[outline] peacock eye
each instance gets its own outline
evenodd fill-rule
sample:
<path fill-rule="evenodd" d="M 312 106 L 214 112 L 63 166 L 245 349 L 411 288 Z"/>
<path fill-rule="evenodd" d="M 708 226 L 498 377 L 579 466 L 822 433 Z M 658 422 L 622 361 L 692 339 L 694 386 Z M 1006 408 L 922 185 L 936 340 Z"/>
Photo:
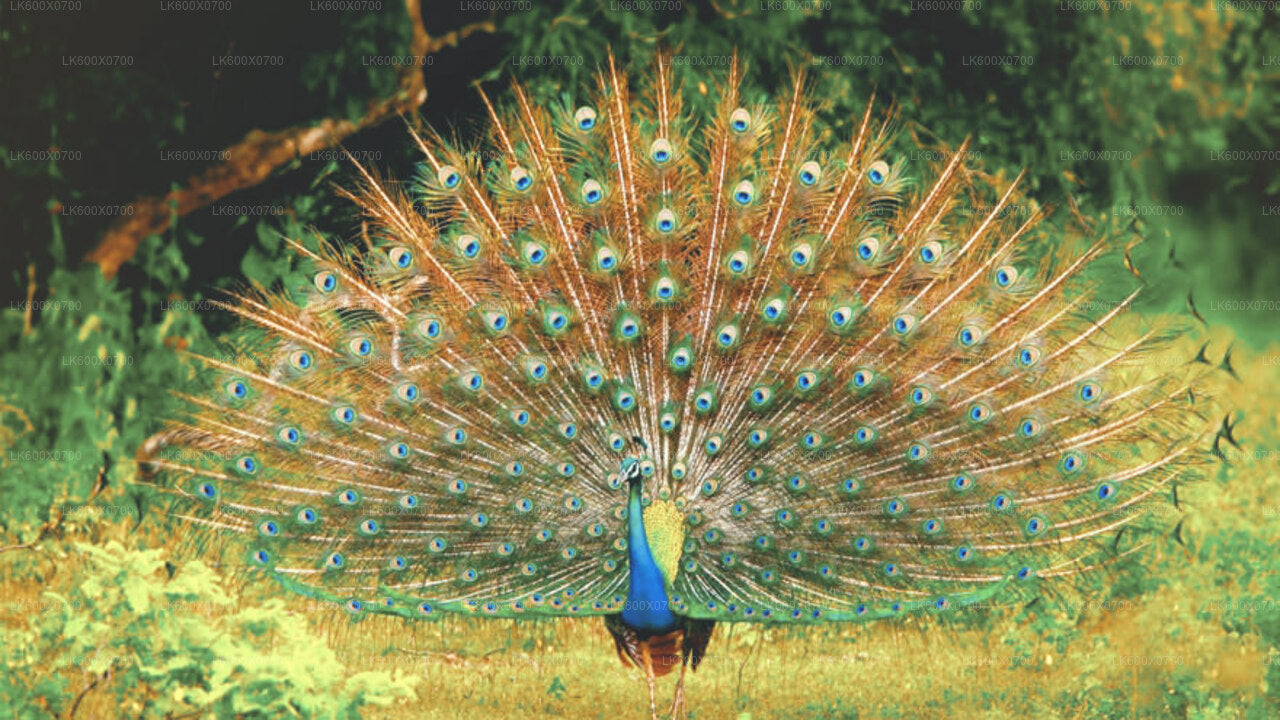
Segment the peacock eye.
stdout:
<path fill-rule="evenodd" d="M 878 239 L 874 237 L 869 237 L 863 239 L 856 244 L 855 251 L 858 258 L 864 262 L 869 261 L 875 258 L 879 250 L 880 245 Z"/>
<path fill-rule="evenodd" d="M 931 265 L 937 261 L 941 255 L 941 244 L 935 241 L 932 241 L 922 246 L 919 252 L 920 261 L 924 264 Z"/>
<path fill-rule="evenodd" d="M 676 282 L 669 278 L 658 278 L 658 281 L 653 283 L 654 291 L 654 295 L 658 296 L 660 300 L 670 300 L 676 296 Z"/>
<path fill-rule="evenodd" d="M 480 242 L 474 235 L 468 234 L 462 234 L 456 240 L 456 246 L 459 252 L 465 257 L 469 259 L 476 257 L 480 250 Z"/>
<path fill-rule="evenodd" d="M 1007 265 L 997 268 L 994 274 L 994 280 L 997 286 L 1001 288 L 1009 288 L 1018 279 L 1018 273 L 1017 269 L 1010 265 Z"/>
<path fill-rule="evenodd" d="M 298 350 L 291 353 L 289 357 L 290 365 L 295 369 L 301 371 L 305 371 L 312 368 L 314 361 L 313 356 L 308 351 L 302 350 Z"/>
<path fill-rule="evenodd" d="M 510 173 L 510 181 L 512 186 L 518 191 L 522 192 L 530 188 L 532 184 L 532 176 L 522 167 L 516 167 Z"/>
<path fill-rule="evenodd" d="M 750 124 L 751 117 L 748 111 L 744 108 L 738 108 L 730 115 L 730 126 L 733 131 L 740 134 L 746 132 Z"/>
<path fill-rule="evenodd" d="M 661 165 L 667 163 L 671 158 L 673 154 L 673 149 L 671 143 L 663 137 L 655 140 L 651 143 L 650 150 L 650 156 L 653 161 Z"/>
<path fill-rule="evenodd" d="M 792 248 L 790 255 L 790 260 L 794 268 L 803 268 L 808 265 L 812 257 L 812 246 L 808 243 L 799 243 Z"/>
<path fill-rule="evenodd" d="M 844 328 L 852 319 L 854 314 L 851 306 L 841 305 L 833 309 L 829 315 L 832 325 L 837 328 Z"/>
<path fill-rule="evenodd" d="M 766 303 L 762 311 L 764 318 L 768 321 L 775 321 L 782 317 L 785 310 L 785 304 L 780 298 L 775 298 Z"/>
<path fill-rule="evenodd" d="M 1026 346 L 1019 349 L 1017 359 L 1018 364 L 1023 367 L 1033 367 L 1038 363 L 1041 357 L 1041 352 L 1040 348 L 1033 346 Z"/>
<path fill-rule="evenodd" d="M 750 204 L 754 200 L 755 194 L 755 189 L 753 183 L 748 180 L 742 180 L 735 188 L 733 195 L 734 202 L 738 205 L 744 207 Z"/>
<path fill-rule="evenodd" d="M 749 266 L 749 254 L 744 250 L 738 250 L 730 255 L 727 262 L 727 266 L 732 274 L 739 275 L 746 271 Z"/>
<path fill-rule="evenodd" d="M 406 248 L 402 247 L 393 247 L 388 252 L 388 258 L 391 262 L 393 266 L 399 269 L 406 269 L 410 267 L 413 261 L 412 253 Z"/>
<path fill-rule="evenodd" d="M 813 161 L 808 161 L 801 165 L 798 174 L 798 178 L 803 185 L 811 187 L 817 183 L 821 176 L 821 168 L 817 162 Z"/>
<path fill-rule="evenodd" d="M 442 327 L 440 321 L 434 318 L 427 318 L 419 322 L 418 329 L 419 334 L 428 339 L 436 339 L 441 335 Z"/>
<path fill-rule="evenodd" d="M 596 205 L 604 198 L 603 189 L 600 183 L 593 178 L 584 182 L 581 189 L 581 196 L 583 201 L 589 205 Z"/>
<path fill-rule="evenodd" d="M 888 177 L 890 169 L 887 163 L 882 160 L 878 160 L 869 167 L 867 174 L 868 181 L 874 186 L 880 186 L 884 184 Z"/>
<path fill-rule="evenodd" d="M 541 266 L 546 259 L 548 254 L 544 246 L 537 242 L 529 241 L 524 243 L 523 250 L 523 256 L 528 263 L 533 266 Z"/>
<path fill-rule="evenodd" d="M 726 349 L 733 347 L 736 343 L 739 336 L 739 332 L 737 327 L 733 325 L 725 325 L 717 335 L 717 342 L 721 348 Z"/>
<path fill-rule="evenodd" d="M 332 271 L 321 271 L 316 274 L 313 279 L 313 283 L 317 289 L 326 294 L 331 292 L 337 288 L 337 277 Z"/>
<path fill-rule="evenodd" d="M 617 268 L 617 257 L 614 251 L 605 245 L 597 250 L 596 257 L 596 263 L 598 268 L 603 271 L 610 272 Z"/>
<path fill-rule="evenodd" d="M 895 317 L 892 323 L 892 330 L 894 334 L 900 337 L 908 335 L 914 327 L 916 323 L 916 319 L 913 315 L 907 314 L 903 314 Z"/>
<path fill-rule="evenodd" d="M 674 212 L 669 209 L 664 208 L 658 212 L 655 221 L 655 225 L 658 231 L 665 234 L 673 231 L 676 227 L 676 217 Z"/>
<path fill-rule="evenodd" d="M 441 185 L 447 189 L 454 189 L 460 184 L 461 176 L 457 169 L 451 165 L 443 165 L 437 172 L 437 178 Z"/>
<path fill-rule="evenodd" d="M 574 116 L 574 122 L 576 127 L 580 130 L 586 132 L 592 130 L 595 126 L 597 122 L 597 113 L 593 108 L 586 106 L 582 106 L 577 109 Z"/>

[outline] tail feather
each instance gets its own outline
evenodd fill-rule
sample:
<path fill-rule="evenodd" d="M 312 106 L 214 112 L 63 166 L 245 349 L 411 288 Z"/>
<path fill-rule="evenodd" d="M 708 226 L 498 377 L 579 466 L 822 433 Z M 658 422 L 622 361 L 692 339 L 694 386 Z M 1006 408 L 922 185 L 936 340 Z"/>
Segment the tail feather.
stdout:
<path fill-rule="evenodd" d="M 189 413 L 144 452 L 194 536 L 243 535 L 245 568 L 350 609 L 431 618 L 448 611 L 503 616 L 617 613 L 627 590 L 626 492 L 617 464 L 643 440 L 646 498 L 671 498 L 686 516 L 680 565 L 670 590 L 677 611 L 693 619 L 724 621 L 860 620 L 979 602 L 1006 588 L 1091 570 L 1137 550 L 1163 490 L 1200 464 L 1207 363 L 1164 363 L 1165 350 L 1189 329 L 1180 321 L 1133 317 L 1134 293 L 1103 307 L 1088 268 L 1121 248 L 1084 222 L 1057 228 L 1024 192 L 1025 175 L 991 178 L 973 164 L 968 139 L 939 163 L 890 159 L 895 113 L 878 120 L 870 101 L 846 142 L 829 141 L 803 70 L 774 102 L 750 102 L 739 57 L 715 87 L 709 121 L 694 122 L 670 59 L 660 56 L 650 83 L 636 91 L 611 55 L 586 102 L 543 106 L 516 84 L 509 108 L 481 94 L 490 122 L 489 144 L 477 152 L 432 130 L 411 135 L 423 158 L 409 192 L 357 163 L 358 187 L 344 193 L 364 211 L 359 250 L 314 237 L 288 241 L 312 272 L 309 285 L 279 291 L 252 287 L 224 306 L 254 329 L 229 356 L 206 356 L 208 391 L 187 396 Z M 1121 551 L 1108 540 L 1121 531 L 1136 542 Z"/>

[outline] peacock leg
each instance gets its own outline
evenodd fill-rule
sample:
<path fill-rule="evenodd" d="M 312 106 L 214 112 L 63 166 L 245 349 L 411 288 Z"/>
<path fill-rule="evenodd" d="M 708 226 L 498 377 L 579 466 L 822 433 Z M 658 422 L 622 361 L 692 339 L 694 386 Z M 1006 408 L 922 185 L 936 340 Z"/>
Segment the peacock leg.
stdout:
<path fill-rule="evenodd" d="M 656 698 L 655 677 L 652 664 L 652 658 L 650 654 L 650 649 L 647 641 L 642 641 L 640 645 L 643 663 L 646 675 L 646 679 L 649 695 L 651 715 L 651 720 L 659 720 L 656 711 Z"/>
<path fill-rule="evenodd" d="M 688 666 L 687 660 L 682 665 L 680 676 L 676 688 L 669 715 L 671 720 L 677 720 L 685 712 L 684 693 L 684 688 L 685 676 Z"/>

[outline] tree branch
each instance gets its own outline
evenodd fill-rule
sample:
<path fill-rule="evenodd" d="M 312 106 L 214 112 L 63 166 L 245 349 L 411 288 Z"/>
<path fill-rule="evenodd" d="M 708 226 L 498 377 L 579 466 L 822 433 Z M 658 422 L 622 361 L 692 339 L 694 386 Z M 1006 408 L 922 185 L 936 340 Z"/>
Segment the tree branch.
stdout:
<path fill-rule="evenodd" d="M 325 118 L 317 122 L 272 132 L 253 129 L 240 141 L 227 149 L 225 160 L 190 178 L 185 186 L 171 191 L 163 197 L 147 196 L 130 203 L 131 213 L 123 216 L 109 227 L 95 247 L 83 260 L 98 264 L 104 276 L 113 277 L 122 265 L 131 259 L 144 239 L 167 228 L 173 220 L 207 206 L 236 191 L 253 186 L 267 179 L 279 168 L 295 159 L 336 145 L 355 133 L 378 124 L 390 117 L 414 111 L 425 102 L 427 92 L 421 69 L 412 63 L 398 68 L 400 80 L 397 90 L 389 97 L 371 100 L 367 112 L 357 121 L 335 118 Z M 426 56 L 447 47 L 453 47 L 476 32 L 494 33 L 496 29 L 492 20 L 472 23 L 438 38 L 428 35 L 422 20 L 420 0 L 404 0 L 413 29 L 410 51 L 415 56 Z"/>

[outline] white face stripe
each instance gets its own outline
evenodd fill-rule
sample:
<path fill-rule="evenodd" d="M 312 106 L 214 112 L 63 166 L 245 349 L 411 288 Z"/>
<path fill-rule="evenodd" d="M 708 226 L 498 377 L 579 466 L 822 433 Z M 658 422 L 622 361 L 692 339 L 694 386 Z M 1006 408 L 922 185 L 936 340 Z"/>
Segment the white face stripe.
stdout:
<path fill-rule="evenodd" d="M 629 482 L 635 480 L 639 479 L 641 473 L 639 461 L 634 458 L 627 458 L 623 463 L 621 468 L 623 479 Z"/>

